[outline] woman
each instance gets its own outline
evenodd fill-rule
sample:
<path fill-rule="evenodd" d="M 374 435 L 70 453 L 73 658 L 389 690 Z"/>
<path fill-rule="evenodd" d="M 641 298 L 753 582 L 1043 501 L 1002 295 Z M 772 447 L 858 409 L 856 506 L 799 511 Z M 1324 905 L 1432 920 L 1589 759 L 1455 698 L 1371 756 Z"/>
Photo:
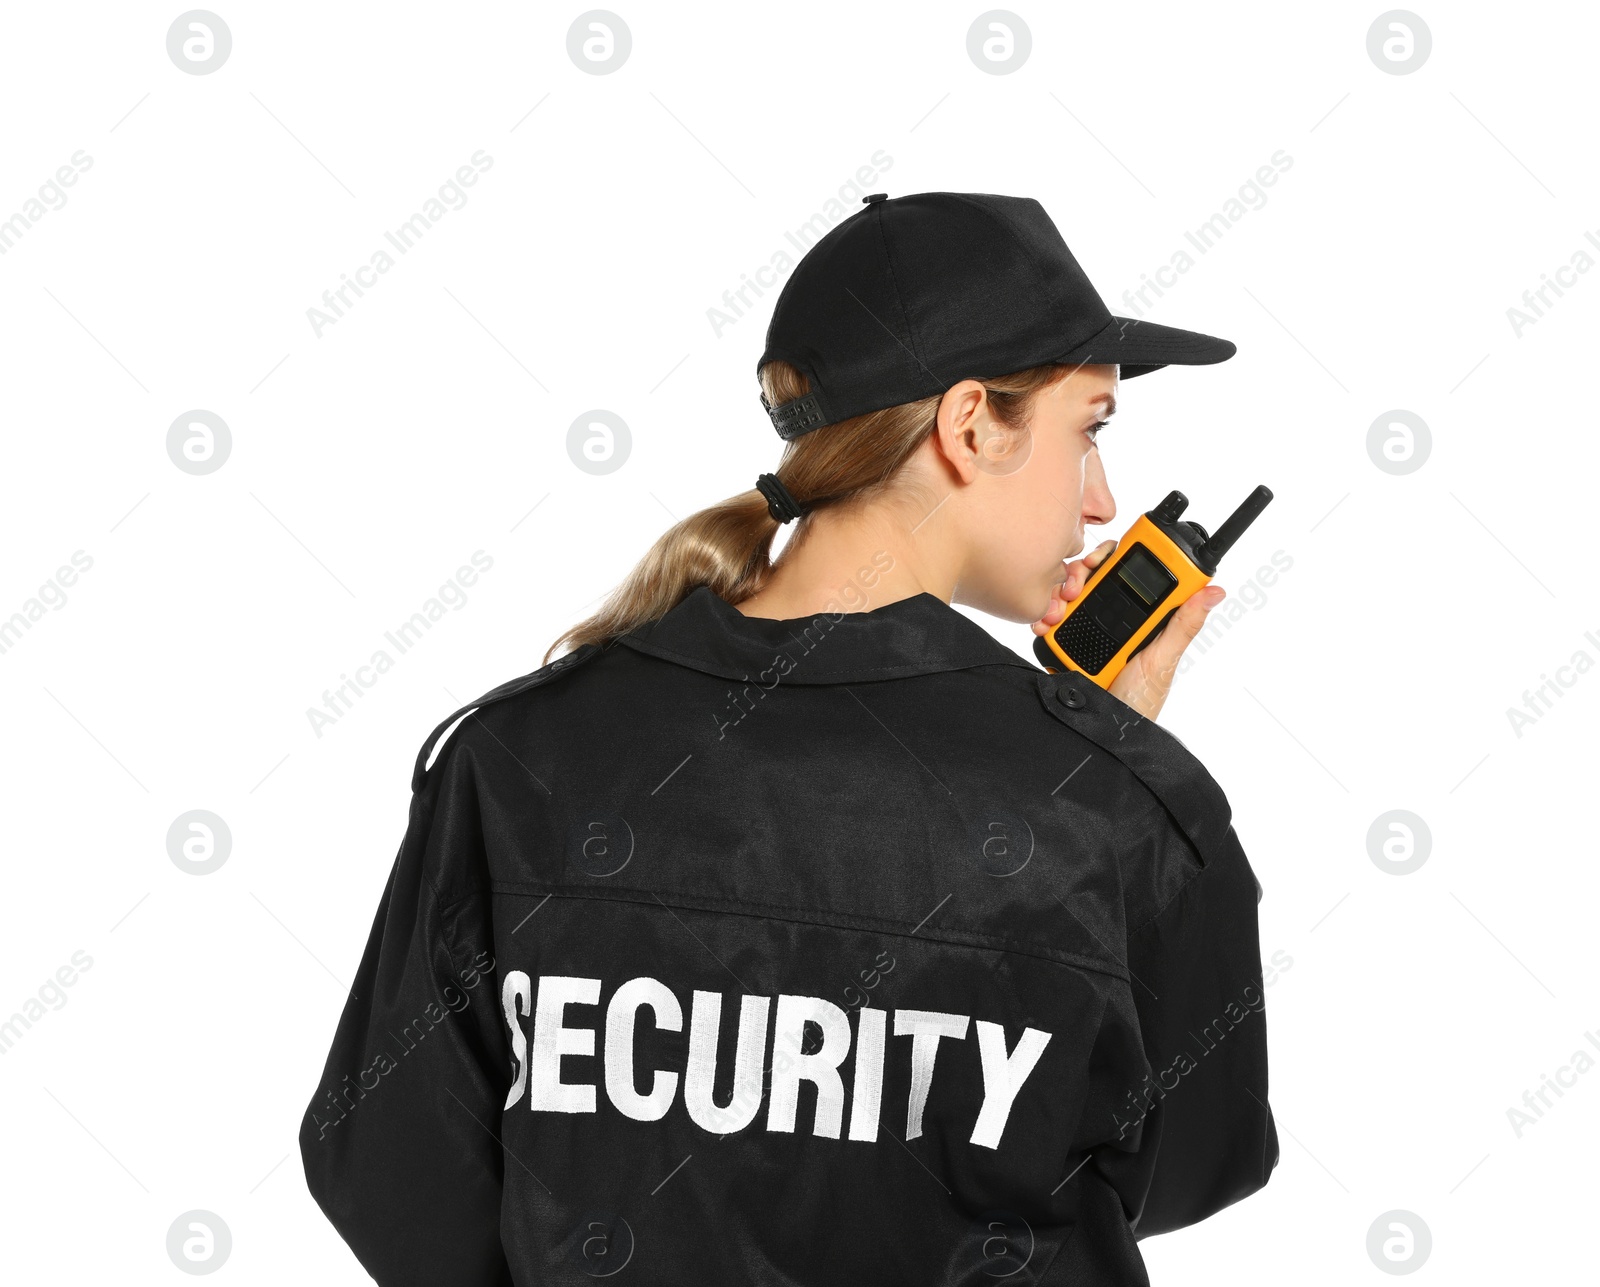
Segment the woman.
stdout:
<path fill-rule="evenodd" d="M 1108 524 L 1116 512 L 1095 445 L 1124 377 L 1232 356 L 1227 340 L 1111 317 L 1036 200 L 979 194 L 876 195 L 807 252 L 778 299 L 759 370 L 763 403 L 788 446 L 777 474 L 670 529 L 598 613 L 560 638 L 571 650 L 446 721 L 419 754 L 409 824 L 300 1143 L 310 1191 L 379 1284 L 533 1284 L 612 1276 L 652 1284 L 1147 1283 L 1137 1240 L 1197 1221 L 1263 1186 L 1279 1155 L 1267 1085 L 1256 884 L 1220 788 L 1178 742 L 1154 723 L 1182 650 L 1222 591 L 1196 593 L 1110 687 L 1039 670 L 952 606 L 957 601 L 1044 632 L 1113 543 L 1076 562 L 1085 523 Z M 781 523 L 800 521 L 776 565 L 767 556 Z"/>

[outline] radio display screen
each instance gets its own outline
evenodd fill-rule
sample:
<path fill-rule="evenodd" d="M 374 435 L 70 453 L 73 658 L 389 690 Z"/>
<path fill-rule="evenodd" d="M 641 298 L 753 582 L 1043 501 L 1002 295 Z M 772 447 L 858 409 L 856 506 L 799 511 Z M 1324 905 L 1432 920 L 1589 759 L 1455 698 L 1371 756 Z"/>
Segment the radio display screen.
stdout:
<path fill-rule="evenodd" d="M 1118 564 L 1117 575 L 1145 604 L 1152 607 L 1161 601 L 1170 590 L 1173 580 L 1171 573 L 1142 546 L 1135 546 Z"/>

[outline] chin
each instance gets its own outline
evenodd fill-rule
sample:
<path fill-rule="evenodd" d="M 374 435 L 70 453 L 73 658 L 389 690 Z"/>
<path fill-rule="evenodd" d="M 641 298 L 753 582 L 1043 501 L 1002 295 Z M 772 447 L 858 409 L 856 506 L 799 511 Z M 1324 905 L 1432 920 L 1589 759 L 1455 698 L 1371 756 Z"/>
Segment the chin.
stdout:
<path fill-rule="evenodd" d="M 980 591 L 975 586 L 958 584 L 952 595 L 951 603 L 959 603 L 1002 621 L 1021 623 L 1030 623 L 1039 619 L 1038 615 L 1031 617 L 1024 615 L 1030 605 L 1032 596 L 1020 587 L 986 587 Z"/>
<path fill-rule="evenodd" d="M 1015 568 L 1008 568 L 1005 579 L 974 579 L 955 586 L 951 601 L 962 603 L 997 619 L 1022 624 L 1031 624 L 1041 619 L 1048 610 L 1055 590 L 1061 583 L 1064 573 L 1062 565 L 1057 563 L 1040 571 L 1030 579 L 1017 578 Z"/>
<path fill-rule="evenodd" d="M 1021 624 L 1031 624 L 1041 619 L 1049 609 L 1053 591 L 1059 583 L 1059 579 L 1050 581 L 1042 587 L 1019 587 L 994 606 L 984 610 L 1000 619 Z"/>

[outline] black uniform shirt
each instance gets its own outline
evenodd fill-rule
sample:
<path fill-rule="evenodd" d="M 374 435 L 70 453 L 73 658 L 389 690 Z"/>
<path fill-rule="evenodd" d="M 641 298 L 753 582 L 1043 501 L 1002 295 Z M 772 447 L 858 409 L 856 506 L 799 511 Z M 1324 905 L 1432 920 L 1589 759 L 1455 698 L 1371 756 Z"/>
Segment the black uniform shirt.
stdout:
<path fill-rule="evenodd" d="M 1175 737 L 1080 676 L 1046 674 L 929 592 L 864 612 L 785 621 L 748 618 L 703 586 L 663 617 L 604 649 L 588 645 L 490 693 L 432 735 L 418 758 L 409 823 L 300 1141 L 309 1190 L 378 1284 L 723 1284 L 1147 1283 L 1136 1240 L 1197 1221 L 1264 1186 L 1279 1154 L 1269 1106 L 1256 882 L 1220 787 Z"/>

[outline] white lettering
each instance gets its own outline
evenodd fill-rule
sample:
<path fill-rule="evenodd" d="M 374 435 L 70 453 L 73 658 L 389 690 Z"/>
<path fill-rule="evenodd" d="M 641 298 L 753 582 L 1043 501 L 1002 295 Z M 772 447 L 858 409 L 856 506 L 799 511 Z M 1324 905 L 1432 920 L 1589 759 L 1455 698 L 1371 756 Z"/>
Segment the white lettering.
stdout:
<path fill-rule="evenodd" d="M 563 1055 L 594 1056 L 595 1034 L 592 1029 L 568 1029 L 563 1026 L 565 1007 L 569 1004 L 593 1005 L 598 1003 L 601 984 L 599 979 L 562 976 L 542 976 L 537 995 L 531 1053 L 528 1058 L 529 1105 L 532 1110 L 572 1113 L 591 1113 L 595 1111 L 595 1087 L 591 1084 L 567 1084 L 560 1081 L 560 1061 Z"/>
<path fill-rule="evenodd" d="M 531 983 L 527 972 L 514 970 L 507 974 L 502 987 L 502 1007 L 511 1036 L 513 1056 L 517 1062 L 516 1073 L 504 1107 L 510 1109 L 524 1094 L 528 1069 L 527 1042 L 519 1017 L 530 1014 Z"/>
<path fill-rule="evenodd" d="M 883 1082 L 887 1014 L 883 1010 L 864 1007 L 858 1011 L 858 1026 L 849 1137 L 853 1140 L 877 1141 Z"/>
<path fill-rule="evenodd" d="M 969 1142 L 993 1149 L 997 1149 L 1017 1093 L 1036 1065 L 1052 1035 L 1026 1026 L 1013 1052 L 1008 1057 L 1004 1030 L 1001 1025 L 980 1020 L 976 1022 L 984 1080 L 985 1097 Z"/>
<path fill-rule="evenodd" d="M 637 1011 L 647 1005 L 654 1011 L 656 1028 L 676 1032 L 682 1030 L 683 1017 L 680 1002 L 666 986 L 653 978 L 639 977 L 624 983 L 613 996 L 607 1010 L 605 1068 L 606 1090 L 613 1104 L 626 1116 L 641 1121 L 658 1121 L 669 1109 L 677 1091 L 678 1073 L 658 1070 L 653 1073 L 650 1093 L 639 1095 L 634 1082 L 634 1036 Z"/>
<path fill-rule="evenodd" d="M 838 1068 L 848 1053 L 851 1042 L 851 1029 L 843 1009 L 821 998 L 783 995 L 779 997 L 774 1036 L 774 1049 L 780 1042 L 802 1052 L 806 1025 L 814 1024 L 822 1031 L 822 1046 L 814 1053 L 798 1053 L 782 1069 L 774 1060 L 767 1121 L 768 1131 L 794 1131 L 799 1081 L 810 1081 L 818 1088 L 813 1134 L 835 1139 L 839 1138 L 844 1102 L 844 1088 Z"/>
<path fill-rule="evenodd" d="M 600 979 L 559 975 L 531 978 L 524 970 L 507 971 L 499 992 L 514 1068 L 504 1108 L 526 1101 L 531 1112 L 596 1113 L 601 1079 L 610 1105 L 629 1120 L 656 1123 L 669 1115 L 682 1087 L 683 1108 L 698 1128 L 723 1136 L 751 1126 L 766 1100 L 766 1130 L 796 1133 L 803 1081 L 816 1088 L 811 1135 L 839 1140 L 849 1099 L 849 1140 L 877 1142 L 886 1087 L 908 1085 L 906 1141 L 922 1137 L 941 1039 L 964 1041 L 975 1021 L 968 1015 L 900 1008 L 892 1012 L 863 1005 L 851 1014 L 832 1001 L 806 995 L 740 996 L 731 1075 L 724 1061 L 719 1078 L 723 994 L 695 989 L 690 1000 L 686 1065 L 681 1069 L 641 1066 L 636 1042 L 642 1009 L 659 1032 L 684 1032 L 684 1004 L 665 982 L 645 975 L 622 982 L 606 998 L 602 1066 L 588 1081 L 562 1081 L 561 1060 L 567 1056 L 595 1058 L 600 1018 L 591 1027 L 568 1026 L 567 1006 L 599 1007 L 604 989 Z M 1004 1024 L 976 1020 L 983 1089 L 968 1143 L 998 1150 L 1018 1096 L 1044 1055 L 1053 1035 L 1027 1026 L 1009 1051 Z M 909 1054 L 890 1083 L 888 1038 L 911 1036 Z M 952 1132 L 951 1115 L 962 1111 L 948 1086 L 936 1112 L 940 1135 Z M 958 1060 L 963 1087 L 970 1085 L 972 1054 L 958 1051 L 945 1058 Z M 728 1096 L 726 1104 L 716 1103 L 719 1085 Z"/>
<path fill-rule="evenodd" d="M 965 1039 L 970 1022 L 970 1016 L 915 1010 L 896 1010 L 895 1015 L 895 1036 L 912 1035 L 912 1076 L 905 1139 L 909 1141 L 921 1137 L 923 1114 L 931 1083 L 939 1042 L 942 1037 Z"/>
<path fill-rule="evenodd" d="M 716 1134 L 730 1134 L 751 1123 L 762 1100 L 763 1059 L 771 998 L 747 995 L 742 997 L 732 1093 L 726 1108 L 715 1105 L 713 1094 L 722 1001 L 721 993 L 696 990 L 693 995 L 690 1043 L 685 1084 L 685 1103 L 691 1118 L 699 1127 Z"/>

